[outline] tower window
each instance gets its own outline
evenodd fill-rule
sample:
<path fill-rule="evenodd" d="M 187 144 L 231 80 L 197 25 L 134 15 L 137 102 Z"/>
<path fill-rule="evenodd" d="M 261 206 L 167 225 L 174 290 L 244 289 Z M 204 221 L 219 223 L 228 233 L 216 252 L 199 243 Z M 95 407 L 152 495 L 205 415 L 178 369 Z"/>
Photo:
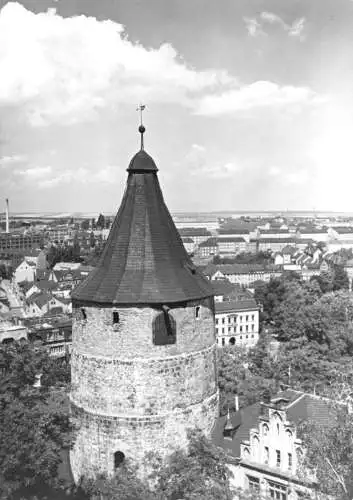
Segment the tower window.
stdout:
<path fill-rule="evenodd" d="M 118 451 L 114 453 L 114 468 L 117 469 L 124 461 L 125 460 L 125 456 L 123 452 L 119 451 Z"/>
<path fill-rule="evenodd" d="M 195 317 L 196 319 L 200 319 L 201 311 L 201 310 L 200 306 L 196 306 L 195 309 Z"/>
<path fill-rule="evenodd" d="M 113 311 L 113 324 L 118 324 L 120 319 L 119 316 L 119 312 L 115 311 Z"/>
<path fill-rule="evenodd" d="M 85 308 L 81 308 L 81 315 L 83 320 L 86 320 L 87 318 L 87 314 Z"/>
<path fill-rule="evenodd" d="M 157 314 L 153 321 L 152 327 L 153 337 L 153 345 L 161 345 L 176 344 L 176 324 L 175 320 L 169 313 L 168 308 L 163 308 L 163 311 Z"/>

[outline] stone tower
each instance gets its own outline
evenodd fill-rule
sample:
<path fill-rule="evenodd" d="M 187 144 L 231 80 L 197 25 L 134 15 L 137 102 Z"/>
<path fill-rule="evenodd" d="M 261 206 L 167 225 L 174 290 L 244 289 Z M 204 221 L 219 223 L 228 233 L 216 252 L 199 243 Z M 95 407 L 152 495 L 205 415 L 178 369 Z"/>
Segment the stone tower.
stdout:
<path fill-rule="evenodd" d="M 198 428 L 209 436 L 218 415 L 218 395 L 216 379 L 216 355 L 213 290 L 208 282 L 197 270 L 189 258 L 164 201 L 158 180 L 156 163 L 143 149 L 144 127 L 140 127 L 141 149 L 129 163 L 127 183 L 121 205 L 113 224 L 103 253 L 96 268 L 73 292 L 72 391 L 70 396 L 72 413 L 79 423 L 77 437 L 71 455 L 71 468 L 76 481 L 82 476 L 93 476 L 98 471 L 112 474 L 126 457 L 137 465 L 143 465 L 144 453 L 155 450 L 165 457 L 176 449 L 187 445 L 187 430 Z"/>

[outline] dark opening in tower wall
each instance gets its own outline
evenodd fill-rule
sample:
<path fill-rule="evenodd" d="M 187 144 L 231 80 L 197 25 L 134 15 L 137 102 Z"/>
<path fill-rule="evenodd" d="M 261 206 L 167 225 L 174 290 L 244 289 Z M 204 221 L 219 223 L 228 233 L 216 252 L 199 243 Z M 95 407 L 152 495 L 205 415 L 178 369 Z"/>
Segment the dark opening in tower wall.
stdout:
<path fill-rule="evenodd" d="M 120 467 L 123 463 L 125 459 L 125 456 L 123 452 L 119 451 L 118 451 L 114 453 L 114 468 L 116 469 Z"/>
<path fill-rule="evenodd" d="M 175 319 L 171 316 L 167 310 L 162 311 L 154 318 L 152 326 L 153 336 L 153 345 L 165 345 L 172 344 L 176 343 L 176 324 Z"/>
<path fill-rule="evenodd" d="M 113 311 L 113 324 L 115 324 L 119 323 L 120 318 L 119 317 L 119 312 L 115 311 Z"/>

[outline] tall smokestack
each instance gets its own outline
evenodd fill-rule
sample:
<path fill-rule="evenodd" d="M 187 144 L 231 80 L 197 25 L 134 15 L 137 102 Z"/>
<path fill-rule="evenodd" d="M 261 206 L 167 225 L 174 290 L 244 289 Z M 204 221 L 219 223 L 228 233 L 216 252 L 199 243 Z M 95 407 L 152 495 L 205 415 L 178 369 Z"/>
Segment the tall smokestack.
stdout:
<path fill-rule="evenodd" d="M 9 233 L 9 201 L 10 200 L 6 199 L 6 233 Z"/>

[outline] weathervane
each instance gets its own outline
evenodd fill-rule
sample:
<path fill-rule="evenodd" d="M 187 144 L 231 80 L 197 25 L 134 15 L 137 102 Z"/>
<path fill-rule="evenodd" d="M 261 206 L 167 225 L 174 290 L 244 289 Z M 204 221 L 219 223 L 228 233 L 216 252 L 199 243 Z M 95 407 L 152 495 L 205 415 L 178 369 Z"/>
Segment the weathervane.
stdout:
<path fill-rule="evenodd" d="M 145 131 L 145 128 L 143 124 L 143 114 L 142 114 L 146 107 L 146 105 L 141 104 L 137 107 L 136 111 L 139 111 L 140 115 L 140 124 L 139 129 L 138 129 L 141 135 L 141 150 L 145 149 L 144 148 L 144 144 L 143 135 Z"/>

